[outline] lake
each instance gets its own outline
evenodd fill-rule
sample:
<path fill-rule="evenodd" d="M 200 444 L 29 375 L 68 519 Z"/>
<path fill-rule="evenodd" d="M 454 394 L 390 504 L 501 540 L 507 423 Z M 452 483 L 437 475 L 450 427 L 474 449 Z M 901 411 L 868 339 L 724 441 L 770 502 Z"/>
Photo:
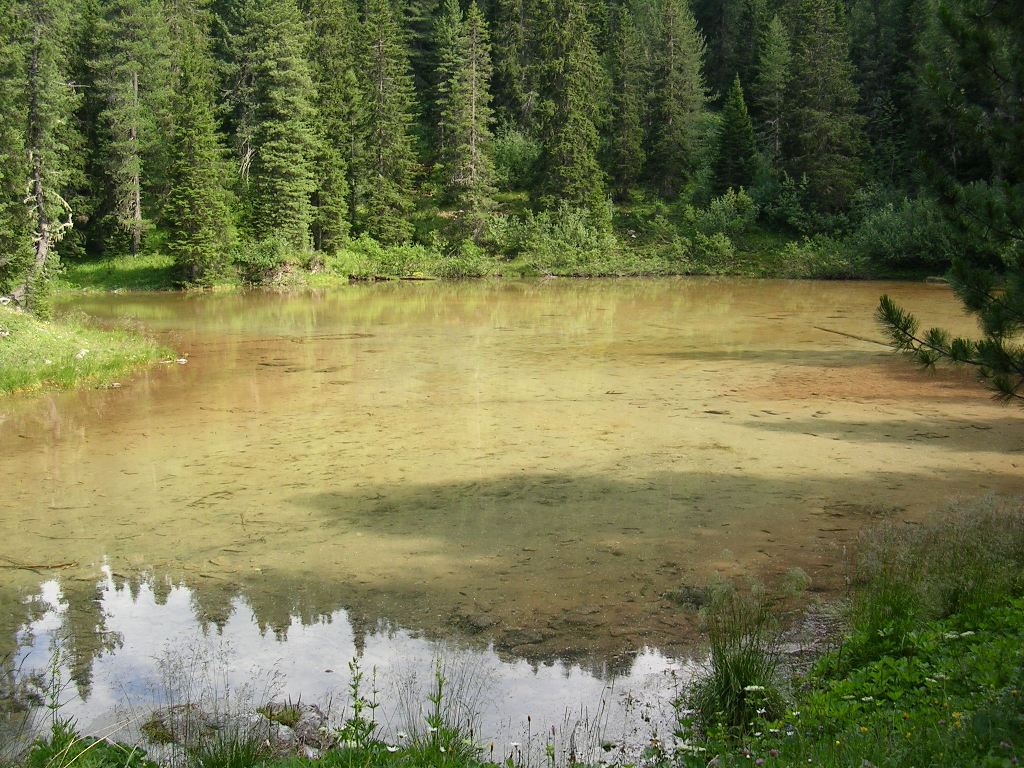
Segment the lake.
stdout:
<path fill-rule="evenodd" d="M 111 721 L 123 700 L 155 702 L 168 653 L 211 654 L 239 684 L 269 673 L 280 694 L 314 700 L 345 692 L 348 659 L 359 655 L 387 686 L 423 683 L 438 654 L 487 684 L 479 708 L 483 738 L 510 741 L 527 726 L 536 732 L 581 711 L 621 734 L 665 702 L 690 671 L 699 625 L 696 611 L 679 605 L 678 591 L 719 577 L 776 580 L 798 568 L 809 576 L 812 592 L 828 597 L 843 589 L 850 546 L 865 523 L 921 519 L 954 497 L 1024 492 L 1024 415 L 996 403 L 963 371 L 924 372 L 870 339 L 882 338 L 871 317 L 880 294 L 887 291 L 930 323 L 968 334 L 974 328 L 947 287 L 921 284 L 662 279 L 632 280 L 377 284 L 306 293 L 80 295 L 63 299 L 59 310 L 141 325 L 188 361 L 163 363 L 111 388 L 0 401 L 0 565 L 0 656 L 24 671 L 47 667 L 52 639 L 62 637 L 67 706 L 85 724 Z M 383 708 L 390 728 L 401 728 L 399 711 Z"/>

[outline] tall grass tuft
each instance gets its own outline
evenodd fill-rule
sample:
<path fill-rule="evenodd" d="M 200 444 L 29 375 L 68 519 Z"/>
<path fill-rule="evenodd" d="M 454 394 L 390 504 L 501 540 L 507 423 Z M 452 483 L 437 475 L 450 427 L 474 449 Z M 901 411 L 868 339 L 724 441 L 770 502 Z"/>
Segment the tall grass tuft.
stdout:
<path fill-rule="evenodd" d="M 755 588 L 742 592 L 730 586 L 722 585 L 712 590 L 709 604 L 704 611 L 704 623 L 710 646 L 709 664 L 705 673 L 697 679 L 691 691 L 690 703 L 704 726 L 722 725 L 742 730 L 757 719 L 772 719 L 781 714 L 784 703 L 779 686 L 779 633 L 768 598 L 762 589 Z"/>

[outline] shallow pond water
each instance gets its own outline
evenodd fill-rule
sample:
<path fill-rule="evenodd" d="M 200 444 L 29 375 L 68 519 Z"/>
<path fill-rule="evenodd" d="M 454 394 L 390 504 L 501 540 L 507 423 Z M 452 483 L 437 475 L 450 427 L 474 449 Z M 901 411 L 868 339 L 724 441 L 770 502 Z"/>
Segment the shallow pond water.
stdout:
<path fill-rule="evenodd" d="M 645 280 L 362 285 L 324 293 L 217 295 L 89 295 L 68 299 L 62 307 L 112 322 L 135 321 L 189 359 L 156 367 L 109 389 L 8 400 L 0 404 L 0 565 L 0 657 L 10 650 L 24 667 L 45 666 L 47 645 L 55 633 L 66 635 L 68 670 L 77 683 L 73 705 L 108 710 L 123 689 L 140 694 L 154 681 L 153 657 L 187 639 L 215 646 L 240 669 L 255 656 L 280 668 L 290 694 L 344 689 L 346 657 L 362 651 L 382 670 L 447 649 L 491 668 L 497 708 L 486 726 L 533 711 L 544 722 L 581 703 L 594 705 L 607 682 L 662 692 L 692 649 L 697 616 L 671 598 L 680 587 L 704 585 L 714 574 L 774 579 L 799 566 L 819 592 L 841 589 L 847 549 L 865 522 L 919 518 L 955 496 L 1024 491 L 1024 415 L 993 403 L 965 372 L 923 373 L 882 346 L 836 333 L 880 339 L 871 317 L 879 295 L 888 291 L 930 323 L 972 331 L 948 288 L 918 284 L 666 279 Z"/>

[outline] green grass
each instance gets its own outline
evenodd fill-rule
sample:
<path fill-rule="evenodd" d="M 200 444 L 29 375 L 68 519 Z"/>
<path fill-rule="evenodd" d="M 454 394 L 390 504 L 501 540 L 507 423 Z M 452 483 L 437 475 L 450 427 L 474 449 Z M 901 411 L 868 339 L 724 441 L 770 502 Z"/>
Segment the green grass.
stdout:
<path fill-rule="evenodd" d="M 124 255 L 85 260 L 73 260 L 62 262 L 63 273 L 60 279 L 60 288 L 67 290 L 97 291 L 132 290 L 169 290 L 177 287 L 173 260 L 169 255 L 157 253 L 147 253 L 134 256 Z"/>
<path fill-rule="evenodd" d="M 883 525 L 864 534 L 852 575 L 857 587 L 849 607 L 850 632 L 839 647 L 819 660 L 809 674 L 789 681 L 790 697 L 781 715 L 772 703 L 742 708 L 743 718 L 733 715 L 746 704 L 738 690 L 764 695 L 773 690 L 770 676 L 749 685 L 766 652 L 761 643 L 753 661 L 740 657 L 741 680 L 734 686 L 709 687 L 706 680 L 728 679 L 737 665 L 731 656 L 713 653 L 710 671 L 689 695 L 692 716 L 681 721 L 681 765 L 703 767 L 715 756 L 719 767 L 759 765 L 799 766 L 1012 766 L 1024 755 L 1024 508 L 1020 500 L 989 499 L 955 506 L 922 525 Z M 733 604 L 725 614 L 713 617 L 747 648 L 763 634 L 770 620 L 756 604 Z"/>
<path fill-rule="evenodd" d="M 127 329 L 103 330 L 70 320 L 42 321 L 26 313 L 0 306 L 0 394 L 36 391 L 46 389 L 67 389 L 78 386 L 101 386 L 106 385 L 140 367 L 173 353 Z"/>

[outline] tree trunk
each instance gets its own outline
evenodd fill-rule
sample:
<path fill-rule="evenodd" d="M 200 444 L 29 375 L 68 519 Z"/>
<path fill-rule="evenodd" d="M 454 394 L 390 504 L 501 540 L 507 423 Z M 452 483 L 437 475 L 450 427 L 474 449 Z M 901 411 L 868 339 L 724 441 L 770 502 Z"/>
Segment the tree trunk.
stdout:
<path fill-rule="evenodd" d="M 131 201 L 130 206 L 132 242 L 132 254 L 137 255 L 141 249 L 142 227 L 141 194 L 141 183 L 139 169 L 138 125 L 139 113 L 139 89 L 138 72 L 133 70 L 132 77 L 133 119 L 129 135 L 135 162 L 134 169 L 131 180 Z"/>

